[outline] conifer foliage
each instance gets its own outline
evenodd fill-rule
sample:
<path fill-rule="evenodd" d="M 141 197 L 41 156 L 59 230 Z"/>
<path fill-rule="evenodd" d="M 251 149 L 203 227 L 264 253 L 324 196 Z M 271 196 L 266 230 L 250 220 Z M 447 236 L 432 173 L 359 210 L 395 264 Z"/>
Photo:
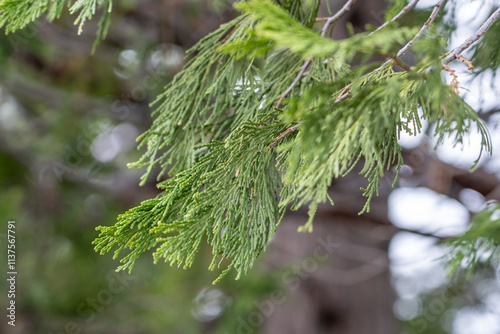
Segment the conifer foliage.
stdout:
<path fill-rule="evenodd" d="M 164 260 L 172 265 L 190 267 L 203 241 L 213 249 L 213 259 L 209 269 L 224 268 L 219 278 L 233 268 L 237 278 L 248 271 L 273 235 L 286 210 L 308 205 L 310 218 L 300 230 L 311 231 L 313 218 L 318 204 L 330 200 L 327 191 L 333 179 L 345 175 L 361 163 L 367 186 L 359 192 L 368 199 L 361 212 L 369 211 L 370 200 L 377 194 L 381 178 L 387 169 L 402 166 L 403 160 L 398 140 L 402 131 L 417 135 L 422 129 L 422 120 L 428 120 L 433 126 L 438 144 L 450 135 L 458 145 L 473 128 L 481 133 L 483 151 L 492 152 L 489 135 L 473 109 L 459 96 L 455 85 L 449 85 L 443 80 L 442 71 L 453 73 L 447 65 L 456 59 L 465 60 L 461 53 L 472 46 L 475 50 L 471 63 L 477 62 L 480 69 L 499 67 L 496 33 L 487 30 L 499 31 L 495 22 L 500 16 L 500 9 L 494 12 L 476 34 L 450 52 L 446 52 L 448 39 L 442 18 L 454 1 L 438 0 L 430 13 L 417 27 L 401 26 L 400 19 L 415 7 L 418 1 L 393 0 L 382 25 L 357 34 L 351 29 L 351 37 L 333 41 L 330 34 L 340 18 L 356 5 L 356 0 L 348 0 L 340 10 L 325 18 L 318 18 L 320 0 L 248 0 L 235 5 L 242 14 L 204 38 L 188 52 L 188 63 L 152 105 L 153 125 L 140 138 L 140 147 L 146 148 L 142 158 L 130 166 L 147 168 L 142 183 L 159 167 L 158 185 L 164 192 L 119 216 L 116 225 L 97 227 L 101 234 L 95 241 L 96 250 L 102 253 L 114 250 L 115 257 L 122 256 L 120 270 L 131 270 L 141 253 L 154 249 L 154 261 Z M 99 27 L 97 42 L 106 35 L 112 7 L 111 0 L 44 1 L 22 0 L 5 0 L 0 3 L 0 23 L 9 32 L 23 27 L 45 13 L 50 21 L 58 17 L 65 6 L 78 15 L 75 23 L 81 26 L 100 8 L 105 8 Z M 406 65 L 401 58 L 411 49 L 414 54 L 414 63 Z M 386 60 L 382 62 L 373 61 L 375 55 Z M 485 213 L 478 220 L 492 216 Z M 20 11 L 26 14 L 21 17 L 15 13 Z"/>
<path fill-rule="evenodd" d="M 93 17 L 98 9 L 105 8 L 104 13 L 99 22 L 99 28 L 97 34 L 97 38 L 94 44 L 94 49 L 106 35 L 110 22 L 112 6 L 112 0 L 78 0 L 74 1 L 60 0 L 2 0 L 0 3 L 0 27 L 5 27 L 7 33 L 13 32 L 24 27 L 33 22 L 44 14 L 49 21 L 59 18 L 66 7 L 69 8 L 70 13 L 78 15 L 74 23 L 79 25 L 79 33 L 81 33 L 84 23 Z"/>

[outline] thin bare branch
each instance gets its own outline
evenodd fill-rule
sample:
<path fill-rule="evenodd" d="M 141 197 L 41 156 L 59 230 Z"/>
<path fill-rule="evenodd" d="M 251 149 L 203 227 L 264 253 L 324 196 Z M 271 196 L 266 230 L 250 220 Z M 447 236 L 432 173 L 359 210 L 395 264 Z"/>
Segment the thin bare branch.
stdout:
<path fill-rule="evenodd" d="M 349 12 L 352 7 L 356 2 L 358 0 L 348 0 L 345 4 L 336 14 L 332 16 L 327 19 L 325 24 L 322 29 L 321 34 L 322 37 L 325 37 L 329 29 L 342 17 Z"/>
<path fill-rule="evenodd" d="M 291 92 L 297 84 L 302 77 L 305 72 L 310 66 L 312 64 L 313 58 L 309 58 L 304 64 L 301 68 L 298 74 L 295 78 L 292 83 L 287 89 L 280 97 L 275 105 L 276 108 L 279 108 L 284 98 L 286 98 Z"/>
<path fill-rule="evenodd" d="M 435 6 L 431 14 L 418 33 L 414 36 L 412 40 L 410 41 L 398 51 L 397 55 L 391 59 L 388 60 L 379 67 L 378 69 L 384 68 L 394 62 L 396 57 L 398 59 L 407 53 L 411 48 L 417 40 L 421 38 L 431 25 L 437 18 L 441 9 L 445 6 L 446 0 L 440 0 Z"/>
<path fill-rule="evenodd" d="M 404 47 L 400 49 L 396 56 L 399 58 L 405 55 L 414 44 L 417 40 L 421 38 L 431 25 L 437 18 L 439 14 L 439 13 L 444 6 L 446 2 L 446 0 L 440 0 L 435 6 L 431 14 L 420 30 L 411 41 L 408 42 Z"/>
<path fill-rule="evenodd" d="M 351 83 L 347 85 L 340 90 L 336 92 L 333 94 L 331 95 L 333 96 L 337 95 L 337 97 L 335 101 L 336 103 L 337 101 L 337 99 L 341 98 L 350 86 L 352 86 L 353 83 Z"/>
<path fill-rule="evenodd" d="M 458 78 L 454 70 L 452 70 L 449 66 L 445 65 L 444 66 L 445 71 L 449 72 L 452 77 L 450 84 L 451 89 L 458 95 L 459 95 L 458 86 Z"/>
<path fill-rule="evenodd" d="M 406 71 L 411 71 L 411 68 L 399 58 L 393 55 L 387 54 L 381 54 L 385 56 L 385 57 L 389 59 L 388 62 L 393 61 L 395 65 L 396 65 L 400 67 Z M 386 64 L 385 64 L 378 69 L 384 68 Z"/>
<path fill-rule="evenodd" d="M 370 34 L 370 35 L 382 29 L 388 25 L 389 24 L 397 21 L 402 17 L 413 9 L 420 0 L 412 0 L 409 4 L 404 7 L 400 12 L 389 21 L 387 21 Z"/>
<path fill-rule="evenodd" d="M 476 32 L 475 34 L 471 36 L 461 44 L 451 51 L 443 60 L 443 64 L 445 65 L 458 58 L 457 56 L 459 55 L 482 37 L 489 29 L 500 17 L 500 8 L 498 8 L 481 26 Z"/>

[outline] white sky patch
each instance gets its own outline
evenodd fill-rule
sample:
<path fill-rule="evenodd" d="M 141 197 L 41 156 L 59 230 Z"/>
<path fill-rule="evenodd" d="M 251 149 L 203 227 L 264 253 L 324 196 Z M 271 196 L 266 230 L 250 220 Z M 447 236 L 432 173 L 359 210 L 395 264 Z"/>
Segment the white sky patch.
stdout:
<path fill-rule="evenodd" d="M 234 90 L 242 90 L 242 89 L 244 85 L 246 90 L 250 90 L 252 86 L 256 86 L 257 85 L 261 82 L 261 78 L 258 76 L 253 76 L 254 80 L 250 81 L 247 77 L 240 79 L 238 79 L 234 87 Z M 259 93 L 260 87 L 257 87 L 253 89 L 255 93 Z"/>
<path fill-rule="evenodd" d="M 453 334 L 496 334 L 500 333 L 500 320 L 498 315 L 489 312 L 485 312 L 477 310 L 473 308 L 465 308 L 458 311 L 454 320 L 453 327 Z"/>
<path fill-rule="evenodd" d="M 447 136 L 442 143 L 436 147 L 436 153 L 439 159 L 444 162 L 463 169 L 468 169 L 472 167 L 480 155 L 482 146 L 482 135 L 477 131 L 477 126 L 473 125 L 470 132 L 464 136 L 462 145 L 461 143 L 455 144 L 455 140 L 453 136 Z M 484 150 L 480 160 L 480 162 L 486 161 L 488 155 Z"/>
<path fill-rule="evenodd" d="M 94 158 L 102 162 L 108 162 L 116 158 L 119 153 L 132 149 L 136 145 L 135 140 L 139 133 L 138 129 L 133 125 L 129 123 L 122 123 L 111 129 L 102 133 L 94 139 L 91 147 Z"/>
<path fill-rule="evenodd" d="M 412 319 L 417 316 L 421 308 L 421 303 L 419 299 L 415 298 L 401 298 L 396 300 L 393 307 L 394 313 L 398 319 L 404 320 L 408 320 Z"/>
<path fill-rule="evenodd" d="M 446 282 L 446 273 L 442 265 L 442 258 L 446 251 L 444 247 L 436 246 L 436 238 L 432 238 L 408 232 L 399 232 L 392 238 L 389 248 L 389 256 L 391 263 L 390 267 L 393 275 L 395 277 L 394 286 L 400 297 L 409 299 L 416 298 L 419 294 L 427 292 L 440 286 Z"/>
<path fill-rule="evenodd" d="M 446 196 L 437 193 L 427 188 L 403 188 L 395 189 L 391 194 L 388 201 L 389 209 L 389 218 L 394 225 L 400 227 L 404 228 L 421 230 L 423 232 L 430 232 L 442 236 L 451 236 L 456 235 L 465 231 L 469 220 L 469 214 L 467 209 L 457 201 Z"/>
<path fill-rule="evenodd" d="M 446 138 L 443 143 L 437 146 L 436 151 L 437 156 L 441 161 L 466 170 L 472 167 L 480 155 L 482 146 L 482 137 L 478 130 L 476 125 L 473 125 L 470 132 L 463 137 L 463 144 L 454 144 L 454 138 L 450 136 Z M 483 124 L 487 129 L 490 136 L 493 151 L 491 155 L 487 151 L 483 150 L 479 163 L 480 166 L 485 168 L 486 172 L 495 173 L 500 170 L 500 127 L 494 119 L 487 124 Z M 496 118 L 500 119 L 500 114 Z"/>
<path fill-rule="evenodd" d="M 465 188 L 460 191 L 458 196 L 460 201 L 469 211 L 474 212 L 480 212 L 486 208 L 486 200 L 484 196 L 480 193 L 472 189 Z"/>
<path fill-rule="evenodd" d="M 458 76 L 459 84 L 458 88 L 465 102 L 469 104 L 474 110 L 481 110 L 488 111 L 500 107 L 500 102 L 498 98 L 500 91 L 497 87 L 500 87 L 500 76 L 498 72 L 495 77 L 493 71 L 488 70 L 477 76 L 472 75 L 467 69 L 465 65 L 458 63 L 452 67 L 456 72 L 454 73 Z M 448 81 L 452 78 L 448 75 Z"/>
<path fill-rule="evenodd" d="M 500 315 L 500 292 L 498 291 L 499 287 L 496 287 L 497 291 L 489 294 L 490 295 L 485 296 L 484 300 L 485 304 L 490 308 L 488 309 L 494 310 L 499 317 Z"/>
<path fill-rule="evenodd" d="M 472 35 L 487 18 L 490 15 L 491 5 L 484 5 L 489 1 L 459 1 L 455 11 L 457 28 L 454 33 L 452 40 L 449 46 L 450 50 L 462 43 L 468 36 Z"/>
<path fill-rule="evenodd" d="M 400 232 L 395 235 L 391 241 L 389 249 L 389 257 L 394 266 L 394 269 L 401 274 L 410 274 L 410 271 L 406 271 L 410 268 L 413 273 L 415 269 L 430 266 L 426 263 L 429 259 L 434 260 L 439 259 L 443 253 L 440 247 L 436 246 L 436 238 L 427 237 L 408 232 Z"/>
<path fill-rule="evenodd" d="M 133 50 L 125 50 L 121 52 L 120 53 L 118 57 L 118 62 L 122 67 L 126 68 L 131 66 L 135 67 L 139 65 L 139 57 L 137 51 Z"/>

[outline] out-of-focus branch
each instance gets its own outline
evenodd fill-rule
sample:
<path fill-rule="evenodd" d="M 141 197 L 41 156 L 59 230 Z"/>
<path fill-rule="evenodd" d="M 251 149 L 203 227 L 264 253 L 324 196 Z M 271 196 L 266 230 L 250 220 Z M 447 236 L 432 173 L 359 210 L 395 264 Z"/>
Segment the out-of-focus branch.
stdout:
<path fill-rule="evenodd" d="M 282 102 L 291 92 L 295 87 L 305 72 L 310 66 L 312 64 L 313 58 L 309 58 L 304 64 L 301 68 L 298 74 L 295 78 L 292 83 L 287 89 L 280 97 L 275 105 L 276 108 L 279 108 Z"/>
<path fill-rule="evenodd" d="M 400 12 L 389 21 L 387 21 L 370 34 L 370 35 L 382 29 L 388 25 L 389 24 L 397 21 L 402 17 L 413 9 L 419 1 L 420 0 L 412 0 L 408 5 L 403 8 Z"/>
<path fill-rule="evenodd" d="M 446 2 L 446 0 L 440 0 L 435 6 L 431 14 L 420 30 L 411 41 L 410 41 L 402 48 L 401 48 L 397 54 L 397 58 L 404 56 L 414 44 L 418 39 L 420 39 L 429 28 L 432 23 L 434 23 L 438 16 L 441 10 L 444 6 Z"/>
<path fill-rule="evenodd" d="M 409 51 L 416 41 L 420 39 L 424 34 L 428 30 L 432 23 L 434 23 L 438 16 L 441 10 L 444 6 L 447 0 L 440 0 L 435 6 L 431 14 L 427 20 L 416 35 L 405 45 L 400 49 L 396 55 L 396 58 L 399 58 L 405 55 Z M 389 59 L 378 68 L 383 68 L 394 62 L 394 59 Z"/>
<path fill-rule="evenodd" d="M 445 65 L 456 59 L 458 59 L 460 54 L 481 38 L 489 29 L 500 17 L 500 8 L 498 8 L 481 26 L 476 32 L 475 34 L 471 36 L 467 39 L 461 44 L 451 51 L 443 60 L 443 65 Z"/>
<path fill-rule="evenodd" d="M 321 34 L 322 37 L 325 37 L 330 28 L 342 17 L 350 11 L 352 7 L 356 2 L 358 0 L 348 0 L 342 8 L 334 15 L 330 17 L 326 20 L 325 24 L 322 29 Z"/>

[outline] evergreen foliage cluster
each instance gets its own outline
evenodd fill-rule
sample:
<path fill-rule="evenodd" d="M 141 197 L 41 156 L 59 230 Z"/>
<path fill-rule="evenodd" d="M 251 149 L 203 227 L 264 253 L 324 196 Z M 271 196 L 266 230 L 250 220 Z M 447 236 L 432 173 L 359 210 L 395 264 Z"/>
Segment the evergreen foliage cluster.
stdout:
<path fill-rule="evenodd" d="M 369 210 L 370 200 L 376 195 L 385 170 L 394 167 L 399 171 L 403 160 L 398 140 L 403 131 L 415 135 L 421 132 L 423 119 L 432 124 L 438 144 L 449 136 L 459 145 L 466 134 L 476 128 L 481 133 L 483 150 L 491 152 L 490 137 L 475 111 L 460 98 L 455 87 L 444 83 L 442 76 L 450 55 L 458 57 L 461 53 L 445 53 L 446 43 L 437 17 L 446 11 L 445 0 L 438 1 L 431 14 L 416 27 L 402 26 L 398 20 L 418 2 L 393 1 L 386 17 L 387 23 L 378 28 L 368 26 L 368 32 L 356 33 L 351 29 L 351 37 L 341 40 L 328 38 L 339 18 L 356 2 L 349 0 L 340 11 L 324 19 L 318 18 L 320 0 L 249 0 L 236 5 L 242 14 L 204 38 L 188 52 L 189 61 L 153 104 L 153 126 L 138 139 L 146 150 L 140 160 L 130 166 L 147 168 L 142 183 L 159 167 L 158 185 L 164 192 L 119 216 L 115 226 L 99 226 L 100 235 L 95 241 L 96 250 L 102 253 L 114 250 L 115 257 L 122 256 L 120 270 L 132 270 L 135 261 L 144 252 L 153 249 L 155 261 L 164 260 L 173 265 L 190 267 L 204 239 L 214 249 L 210 270 L 224 266 L 221 277 L 234 268 L 237 278 L 248 271 L 273 235 L 286 210 L 308 205 L 310 219 L 300 230 L 310 232 L 317 205 L 330 199 L 327 190 L 333 179 L 346 175 L 358 164 L 364 165 L 361 172 L 366 178 L 366 187 L 360 191 L 368 199 L 361 213 Z M 23 0 L 19 1 L 5 0 L 0 3 L 0 26 L 6 26 L 8 32 L 21 28 L 45 13 L 50 21 L 58 17 L 65 6 L 78 15 L 75 23 L 81 26 L 94 15 L 97 8 L 106 8 L 100 22 L 97 42 L 104 37 L 109 24 L 112 0 L 44 1 Z M 498 67 L 497 26 L 479 43 L 471 60 L 480 69 Z M 458 258 L 466 258 L 475 248 L 463 250 L 463 243 L 455 241 Z M 416 62 L 408 66 L 400 59 L 412 47 Z M 475 237 L 484 231 L 479 227 L 469 232 Z M 489 212 L 477 217 L 480 221 L 492 218 Z M 498 11 L 492 14 L 493 22 L 499 17 Z"/>
<path fill-rule="evenodd" d="M 362 193 L 368 198 L 362 212 L 369 210 L 370 200 L 376 193 L 385 170 L 395 165 L 399 169 L 403 163 L 398 139 L 402 130 L 417 135 L 421 130 L 421 119 L 433 122 L 438 142 L 451 135 L 458 145 L 473 126 L 481 131 L 483 148 L 491 152 L 489 137 L 477 115 L 441 78 L 444 43 L 434 27 L 416 42 L 415 51 L 418 62 L 410 68 L 395 56 L 382 65 L 369 61 L 374 55 L 396 55 L 400 46 L 421 32 L 417 29 L 390 24 L 381 30 L 356 34 L 337 42 L 319 34 L 312 28 L 319 2 L 291 6 L 299 1 L 278 4 L 264 0 L 253 0 L 237 5 L 243 15 L 208 36 L 190 51 L 192 59 L 155 103 L 154 124 L 141 138 L 148 151 L 134 167 L 148 166 L 143 183 L 156 165 L 162 165 L 162 174 L 169 173 L 173 177 L 158 184 L 166 192 L 120 216 L 116 226 L 98 228 L 101 232 L 95 248 L 103 253 L 116 247 L 115 256 L 128 249 L 120 269 L 132 269 L 135 260 L 144 251 L 155 248 L 155 260 L 163 259 L 173 264 L 190 267 L 204 237 L 213 248 L 213 260 L 209 268 L 213 269 L 228 261 L 221 277 L 233 267 L 239 275 L 247 272 L 272 236 L 286 209 L 309 205 L 310 220 L 300 230 L 310 231 L 317 205 L 329 199 L 327 190 L 333 178 L 342 177 L 360 162 L 364 164 L 362 171 L 368 183 Z M 295 88 L 282 104 L 278 102 L 296 75 L 303 60 L 310 62 L 309 73 L 300 78 Z M 291 128 L 300 128 L 296 133 L 281 137 Z M 399 64 L 405 71 L 394 70 Z"/>
<path fill-rule="evenodd" d="M 100 227 L 101 235 L 96 244 L 96 248 L 104 252 L 117 246 L 116 255 L 126 248 L 133 249 L 123 260 L 124 264 L 119 269 L 132 268 L 135 259 L 146 250 L 159 245 L 154 254 L 155 260 L 164 259 L 172 264 L 184 264 L 186 268 L 191 265 L 203 239 L 206 238 L 213 248 L 215 256 L 209 268 L 214 269 L 226 258 L 233 259 L 226 270 L 233 267 L 240 273 L 247 271 L 275 232 L 276 225 L 280 220 L 284 210 L 279 208 L 279 195 L 282 185 L 275 165 L 276 153 L 267 147 L 284 128 L 284 122 L 270 122 L 277 116 L 276 112 L 266 115 L 261 114 L 260 122 L 246 121 L 223 141 L 213 141 L 209 144 L 196 147 L 197 150 L 204 152 L 190 168 L 175 174 L 172 178 L 159 183 L 159 187 L 166 190 L 159 197 L 144 202 L 139 206 L 120 216 L 117 225 L 109 227 Z"/>
<path fill-rule="evenodd" d="M 203 238 L 213 247 L 212 270 L 229 259 L 224 275 L 231 268 L 236 269 L 238 277 L 250 268 L 258 255 L 264 250 L 286 208 L 309 205 L 310 220 L 300 230 L 312 231 L 312 221 L 318 204 L 329 199 L 327 190 L 333 178 L 342 177 L 360 162 L 368 182 L 363 194 L 368 198 L 362 212 L 369 210 L 370 200 L 376 193 L 385 170 L 395 165 L 399 169 L 403 163 L 398 139 L 402 130 L 417 135 L 421 130 L 421 119 L 433 122 L 438 142 L 451 135 L 458 144 L 473 127 L 477 127 L 482 135 L 484 150 L 492 150 L 488 135 L 476 114 L 441 78 L 444 43 L 433 28 L 414 46 L 418 61 L 411 69 L 395 57 L 381 65 L 369 61 L 373 55 L 397 54 L 398 48 L 419 33 L 419 29 L 389 25 L 378 31 L 354 34 L 348 39 L 335 41 L 318 34 L 312 27 L 318 6 L 317 2 L 295 8 L 263 0 L 254 0 L 236 5 L 244 13 L 204 39 L 190 51 L 191 60 L 155 103 L 154 124 L 141 138 L 148 150 L 135 167 L 149 166 L 143 183 L 156 165 L 162 165 L 162 174 L 170 172 L 172 178 L 159 184 L 166 192 L 121 216 L 115 226 L 99 228 L 101 232 L 95 247 L 103 253 L 116 247 L 115 256 L 130 248 L 120 269 L 131 269 L 136 258 L 146 250 L 156 247 L 155 260 L 164 259 L 172 264 L 190 266 Z M 282 104 L 277 104 L 298 71 L 302 60 L 310 61 L 309 74 L 300 78 L 294 91 Z M 299 128 L 298 132 L 281 138 L 286 129 Z M 405 71 L 395 71 L 395 65 L 402 65 Z"/>
<path fill-rule="evenodd" d="M 496 24 L 485 34 L 483 39 L 474 47 L 474 54 L 472 58 L 474 61 L 474 65 L 475 71 L 479 72 L 483 72 L 487 70 L 492 70 L 494 75 L 500 67 L 500 39 L 497 37 L 500 36 L 500 25 Z"/>
<path fill-rule="evenodd" d="M 101 18 L 98 25 L 97 37 L 93 49 L 94 51 L 100 41 L 105 38 L 111 20 L 112 0 L 77 0 L 73 1 L 61 0 L 2 0 L 0 3 L 0 28 L 5 27 L 6 32 L 9 33 L 23 28 L 45 14 L 47 20 L 52 21 L 60 17 L 65 8 L 68 8 L 71 14 L 78 15 L 74 23 L 79 25 L 79 35 L 82 31 L 83 25 L 94 16 L 98 9 L 104 8 L 104 13 Z"/>

